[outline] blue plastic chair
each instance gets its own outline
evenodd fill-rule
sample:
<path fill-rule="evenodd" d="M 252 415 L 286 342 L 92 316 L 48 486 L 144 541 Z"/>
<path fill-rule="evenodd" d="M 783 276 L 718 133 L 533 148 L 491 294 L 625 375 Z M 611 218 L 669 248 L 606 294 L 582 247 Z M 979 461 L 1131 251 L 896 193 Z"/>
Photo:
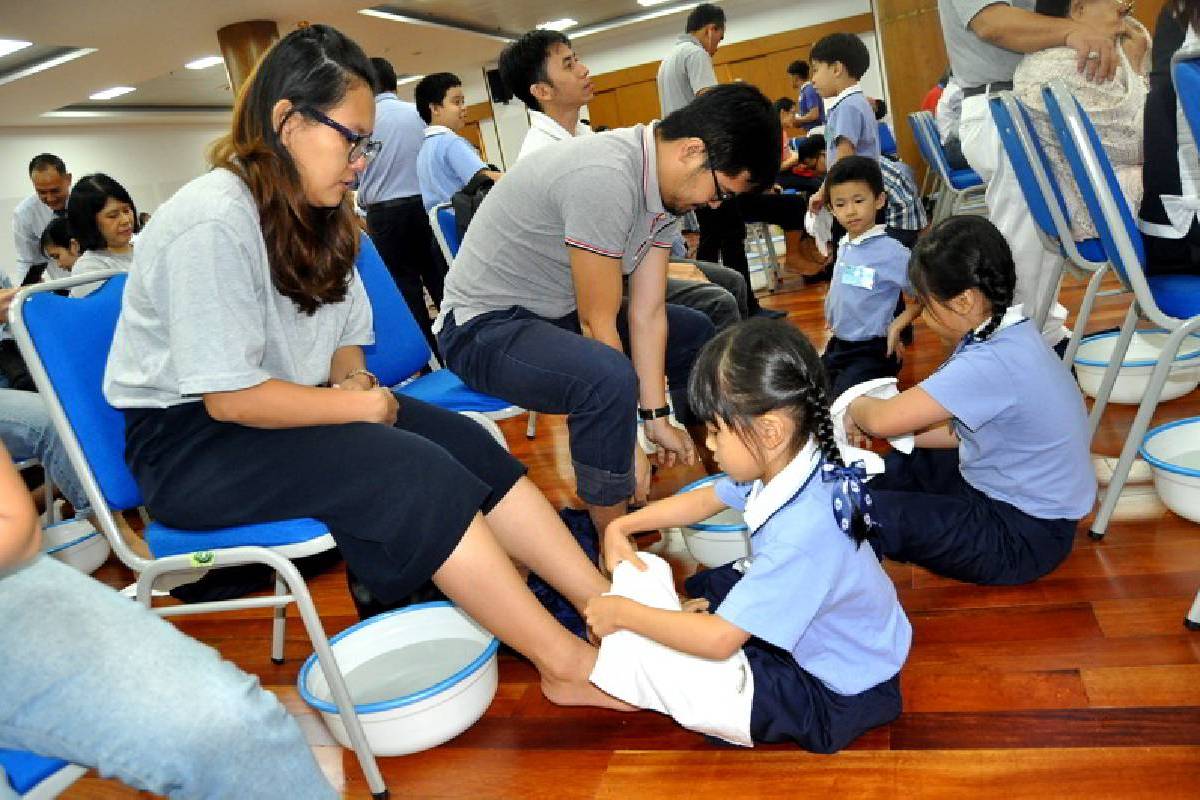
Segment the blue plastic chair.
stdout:
<path fill-rule="evenodd" d="M 57 796 L 87 772 L 86 768 L 59 759 L 46 757 L 23 751 L 0 749 L 0 768 L 7 779 L 8 787 L 24 800 L 48 800 Z"/>
<path fill-rule="evenodd" d="M 989 106 L 1003 146 L 1045 247 L 1081 270 L 1091 275 L 1064 358 L 1064 363 L 1071 364 L 1081 341 L 1108 264 L 1100 238 L 1076 242 L 1073 236 L 1062 190 L 1025 106 L 1009 90 L 989 98 Z M 1059 273 L 1049 285 L 1050 289 L 1039 301 L 1032 317 L 1039 329 L 1043 326 L 1056 296 L 1062 270 L 1060 265 Z M 1099 424 L 1099 414 L 1092 413 L 1091 428 L 1093 435 Z M 1107 401 L 1106 397 L 1093 408 L 1102 408 Z"/>
<path fill-rule="evenodd" d="M 1090 119 L 1062 82 L 1055 80 L 1042 91 L 1046 106 L 1083 198 L 1097 228 L 1108 261 L 1126 289 L 1133 292 L 1134 300 L 1124 321 L 1101 387 L 1101 395 L 1110 391 L 1125 356 L 1139 317 L 1171 332 L 1161 352 L 1090 533 L 1093 539 L 1103 538 L 1130 469 L 1154 413 L 1166 379 L 1184 338 L 1200 328 L 1200 276 L 1180 275 L 1148 278 L 1144 273 L 1145 253 L 1133 210 L 1129 206 Z"/>
<path fill-rule="evenodd" d="M 894 158 L 898 157 L 898 146 L 894 135 L 889 125 L 883 121 L 878 121 L 878 138 L 881 155 Z"/>
<path fill-rule="evenodd" d="M 493 420 L 503 420 L 528 412 L 526 436 L 530 440 L 536 437 L 537 412 L 525 410 L 494 397 L 468 389 L 457 376 L 445 369 L 438 369 L 436 363 L 431 363 L 435 371 L 418 379 L 413 383 L 423 383 L 412 390 L 417 397 L 452 410 L 477 412 Z M 458 234 L 455 212 L 448 202 L 434 206 L 429 212 L 429 221 L 447 264 L 452 265 L 461 243 Z M 445 398 L 447 402 L 441 402 L 435 398 Z"/>
<path fill-rule="evenodd" d="M 287 605 L 295 603 L 325 673 L 373 795 L 386 798 L 388 792 L 371 752 L 305 582 L 289 559 L 331 549 L 336 545 L 324 525 L 310 518 L 203 531 L 178 530 L 151 521 L 144 536 L 153 558 L 144 558 L 128 545 L 113 514 L 142 506 L 141 491 L 124 461 L 125 429 L 124 414 L 107 403 L 102 392 L 103 376 L 119 313 L 127 275 L 111 270 L 25 287 L 16 297 L 10 311 L 13 332 L 57 432 L 84 489 L 101 528 L 120 560 L 137 573 L 137 600 L 150 609 L 153 584 L 164 574 L 258 562 L 276 570 L 275 595 L 153 608 L 159 615 L 194 614 L 253 608 L 273 608 L 272 660 L 282 664 Z M 82 298 L 61 297 L 55 291 L 102 281 L 102 287 Z"/>
<path fill-rule="evenodd" d="M 940 179 L 940 189 L 931 220 L 934 224 L 949 216 L 961 213 L 971 207 L 982 207 L 986 188 L 980 176 L 973 169 L 953 170 L 950 166 L 941 143 L 933 115 L 927 111 L 918 111 L 908 115 L 923 156 L 932 167 Z"/>

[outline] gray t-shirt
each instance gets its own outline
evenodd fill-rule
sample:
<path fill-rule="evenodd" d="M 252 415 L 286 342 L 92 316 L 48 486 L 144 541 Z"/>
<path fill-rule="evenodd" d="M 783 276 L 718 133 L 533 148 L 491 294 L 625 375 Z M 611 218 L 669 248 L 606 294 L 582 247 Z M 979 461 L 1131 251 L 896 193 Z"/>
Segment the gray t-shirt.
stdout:
<path fill-rule="evenodd" d="M 154 220 L 138 241 L 104 378 L 104 395 L 113 406 L 162 408 L 200 400 L 204 393 L 247 389 L 272 378 L 314 386 L 328 381 L 332 355 L 339 347 L 374 343 L 370 302 L 356 269 L 344 302 L 323 305 L 310 317 L 273 288 L 256 202 L 241 179 L 226 169 L 216 169 L 186 184 L 156 212 Z"/>
<path fill-rule="evenodd" d="M 577 308 L 570 262 L 570 247 L 580 248 L 619 260 L 622 273 L 631 274 L 654 246 L 669 250 L 678 230 L 677 218 L 664 209 L 658 185 L 653 127 L 639 125 L 595 135 L 576 137 L 520 161 L 493 188 L 472 219 L 454 263 L 446 277 L 445 292 L 435 330 L 439 330 L 450 312 L 459 326 L 482 314 L 518 306 L 550 320 L 564 317 Z"/>
<path fill-rule="evenodd" d="M 970 30 L 969 23 L 982 10 L 992 5 L 1002 4 L 1033 11 L 1037 0 L 939 0 L 938 5 L 945 43 L 955 80 L 965 89 L 1003 81 L 1011 81 L 1016 68 L 1023 55 L 991 44 L 983 40 Z"/>
<path fill-rule="evenodd" d="M 124 271 L 128 271 L 132 265 L 133 257 L 132 253 L 119 254 L 104 250 L 90 250 L 84 252 L 76 261 L 69 274 L 78 277 L 89 273 L 116 269 Z M 100 287 L 100 283 L 92 283 L 74 287 L 70 291 L 71 297 L 78 297 L 87 296 Z"/>
<path fill-rule="evenodd" d="M 691 102 L 698 91 L 716 85 L 717 81 L 711 57 L 695 36 L 687 33 L 679 35 L 672 50 L 661 63 L 657 75 L 657 87 L 663 117 Z"/>

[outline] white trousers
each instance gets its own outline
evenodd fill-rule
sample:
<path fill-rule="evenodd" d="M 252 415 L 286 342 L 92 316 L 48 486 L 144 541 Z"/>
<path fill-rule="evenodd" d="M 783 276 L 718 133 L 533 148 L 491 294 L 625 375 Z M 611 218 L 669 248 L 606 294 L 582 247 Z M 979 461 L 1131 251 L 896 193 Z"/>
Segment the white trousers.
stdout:
<path fill-rule="evenodd" d="M 1004 148 L 988 107 L 986 94 L 964 98 L 959 129 L 963 155 L 971 166 L 987 184 L 985 197 L 989 219 L 1005 237 L 1012 252 L 1016 268 L 1016 286 L 1014 305 L 1023 305 L 1026 314 L 1033 317 L 1042 301 L 1051 290 L 1055 298 L 1043 327 L 1043 338 L 1052 346 L 1068 335 L 1069 331 L 1064 325 L 1067 315 L 1067 309 L 1057 302 L 1058 286 L 1051 286 L 1063 256 L 1051 252 L 1045 247 Z"/>

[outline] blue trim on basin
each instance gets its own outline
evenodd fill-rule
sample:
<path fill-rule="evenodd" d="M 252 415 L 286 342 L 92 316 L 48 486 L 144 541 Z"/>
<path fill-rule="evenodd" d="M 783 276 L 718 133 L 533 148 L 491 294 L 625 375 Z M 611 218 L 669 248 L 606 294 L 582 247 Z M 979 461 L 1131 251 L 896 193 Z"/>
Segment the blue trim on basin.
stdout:
<path fill-rule="evenodd" d="M 1183 355 L 1177 353 L 1173 363 L 1185 362 L 1200 358 L 1200 335 L 1194 333 L 1188 335 L 1188 339 L 1196 338 L 1197 350 Z M 1085 337 L 1081 343 L 1081 347 L 1089 342 L 1110 338 L 1114 338 L 1119 335 L 1119 331 L 1110 331 Z M 1074 364 L 1082 366 L 1099 367 L 1107 367 L 1109 362 L 1081 358 L 1077 356 L 1074 360 Z M 1154 367 L 1158 362 L 1154 358 L 1149 360 L 1123 361 L 1121 367 Z M 1153 328 L 1151 329 L 1137 329 L 1135 333 L 1144 333 L 1171 334 L 1168 330 L 1161 328 Z M 1183 348 L 1181 344 L 1181 352 Z"/>
<path fill-rule="evenodd" d="M 1191 417 L 1158 426 L 1147 432 L 1139 449 L 1139 453 L 1145 461 L 1155 468 L 1168 472 L 1189 477 L 1200 478 L 1200 470 L 1186 467 L 1171 463 L 1149 454 L 1146 449 L 1146 445 L 1153 438 L 1174 428 L 1186 425 L 1200 425 L 1200 417 Z"/>
<path fill-rule="evenodd" d="M 744 524 L 739 525 L 721 524 L 698 522 L 684 527 L 703 532 L 718 533 L 742 533 L 748 531 L 748 526 Z M 683 487 L 676 494 L 681 494 L 701 488 L 727 476 L 724 472 L 706 476 Z"/>
<path fill-rule="evenodd" d="M 429 698 L 461 682 L 476 672 L 495 656 L 499 646 L 499 640 L 494 636 L 478 657 L 454 674 L 430 687 L 395 699 L 353 706 L 357 714 L 378 713 L 411 705 Z M 455 607 L 451 601 L 431 601 L 385 612 L 358 623 L 328 639 L 331 647 L 344 638 L 359 630 L 393 616 L 436 607 Z M 305 661 L 297 680 L 299 692 L 305 701 L 315 709 L 329 713 L 340 713 L 334 702 L 318 699 L 307 689 L 309 674 L 318 662 L 315 652 Z"/>

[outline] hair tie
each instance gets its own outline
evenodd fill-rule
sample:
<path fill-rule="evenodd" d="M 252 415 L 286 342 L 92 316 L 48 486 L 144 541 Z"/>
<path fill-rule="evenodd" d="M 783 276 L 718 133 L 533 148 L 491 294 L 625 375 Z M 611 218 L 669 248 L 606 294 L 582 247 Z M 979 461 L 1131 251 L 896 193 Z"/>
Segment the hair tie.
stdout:
<path fill-rule="evenodd" d="M 868 537 L 880 527 L 869 514 L 874 504 L 865 485 L 867 474 L 865 463 L 861 459 L 846 466 L 841 466 L 834 463 L 825 462 L 822 467 L 822 482 L 834 484 L 832 508 L 839 526 L 844 533 L 851 535 L 852 522 L 855 512 L 860 513 L 867 530 Z"/>

